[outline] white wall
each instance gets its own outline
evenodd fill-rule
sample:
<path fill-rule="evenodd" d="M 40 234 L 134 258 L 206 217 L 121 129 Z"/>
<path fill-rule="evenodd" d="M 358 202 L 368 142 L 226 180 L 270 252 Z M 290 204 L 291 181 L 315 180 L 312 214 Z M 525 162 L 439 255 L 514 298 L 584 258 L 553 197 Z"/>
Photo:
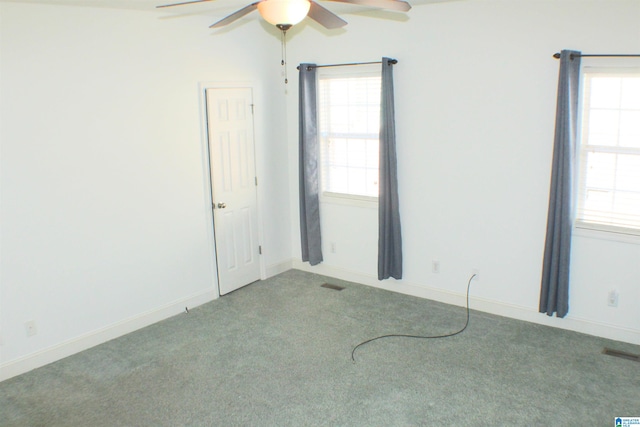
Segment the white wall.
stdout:
<path fill-rule="evenodd" d="M 241 24 L 237 30 L 216 33 L 208 29 L 212 17 L 198 16 L 164 19 L 155 12 L 1 3 L 1 46 L 2 250 L 0 292 L 0 380 L 179 312 L 217 297 L 208 182 L 204 152 L 200 84 L 252 84 L 256 107 L 257 168 L 260 177 L 259 200 L 265 229 L 262 242 L 267 273 L 290 262 L 288 170 L 281 165 L 287 163 L 288 147 L 282 133 L 284 118 L 283 89 L 280 79 L 278 32 L 267 32 L 256 20 Z M 27 338 L 23 322 L 34 320 L 38 334 Z"/>
<path fill-rule="evenodd" d="M 464 287 L 473 267 L 481 270 L 481 278 L 473 288 L 473 308 L 640 343 L 638 244 L 602 240 L 586 236 L 576 237 L 570 316 L 560 321 L 537 313 L 558 65 L 551 54 L 565 47 L 590 52 L 640 52 L 640 3 L 633 1 L 493 1 L 473 0 L 415 6 L 405 23 L 347 14 L 350 24 L 345 31 L 327 32 L 310 22 L 296 27 L 289 32 L 289 86 L 282 86 L 278 32 L 257 20 L 249 20 L 230 31 L 213 32 L 207 28 L 212 17 L 190 16 L 162 20 L 153 12 L 0 3 L 1 151 L 0 380 L 144 325 L 215 297 L 215 278 L 204 158 L 199 87 L 205 83 L 250 84 L 255 88 L 257 161 L 264 258 L 267 276 L 301 263 L 298 238 L 297 161 L 297 81 L 294 65 L 303 61 L 322 63 L 368 61 L 386 55 L 400 59 L 395 67 L 401 204 L 404 232 L 405 280 L 376 282 L 376 210 L 340 205 L 322 205 L 325 243 L 336 242 L 336 254 L 325 249 L 326 262 L 317 271 L 461 305 Z M 606 293 L 614 287 L 620 294 L 619 308 L 606 307 Z M 23 322 L 35 320 L 39 333 L 27 339 Z M 431 260 L 441 261 L 441 274 L 430 273 Z"/>
<path fill-rule="evenodd" d="M 288 54 L 291 62 L 339 63 L 376 60 L 384 55 L 400 60 L 394 68 L 401 210 L 404 245 L 404 280 L 380 282 L 376 281 L 377 210 L 322 204 L 322 220 L 325 263 L 313 269 L 297 261 L 298 267 L 461 305 L 467 280 L 475 267 L 481 271 L 480 280 L 472 285 L 473 307 L 490 312 L 632 342 L 640 344 L 640 266 L 640 241 L 631 244 L 582 236 L 575 237 L 569 317 L 561 320 L 537 313 L 551 161 L 558 65 L 552 54 L 562 49 L 576 49 L 588 53 L 640 53 L 640 3 L 633 0 L 570 1 L 478 0 L 415 6 L 405 23 L 351 15 L 344 35 L 329 38 L 312 26 L 299 29 Z M 297 175 L 297 105 L 296 94 L 288 94 L 291 176 Z M 292 183 L 292 243 L 298 260 L 299 252 L 296 185 Z M 611 288 L 620 292 L 619 308 L 607 307 L 607 294 Z M 440 261 L 441 272 L 435 275 L 431 270 L 432 260 Z M 336 254 L 329 251 L 329 243 L 336 242 Z"/>

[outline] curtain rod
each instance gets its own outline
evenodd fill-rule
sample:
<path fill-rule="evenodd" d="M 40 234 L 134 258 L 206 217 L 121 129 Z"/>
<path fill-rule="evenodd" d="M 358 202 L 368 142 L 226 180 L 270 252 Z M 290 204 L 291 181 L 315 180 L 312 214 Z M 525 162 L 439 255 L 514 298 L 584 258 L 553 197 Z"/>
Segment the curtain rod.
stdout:
<path fill-rule="evenodd" d="M 341 66 L 354 66 L 363 65 L 380 64 L 383 62 L 381 61 L 374 61 L 372 62 L 363 62 L 353 63 L 333 64 L 315 65 L 316 68 L 334 67 Z M 397 59 L 390 59 L 388 62 L 391 64 L 397 64 Z M 298 65 L 297 67 L 298 71 L 300 68 Z"/>
<path fill-rule="evenodd" d="M 577 57 L 640 57 L 640 54 L 582 54 L 576 55 L 574 54 L 570 54 L 570 58 Z M 562 56 L 560 53 L 556 53 L 552 56 L 556 59 L 558 59 Z"/>

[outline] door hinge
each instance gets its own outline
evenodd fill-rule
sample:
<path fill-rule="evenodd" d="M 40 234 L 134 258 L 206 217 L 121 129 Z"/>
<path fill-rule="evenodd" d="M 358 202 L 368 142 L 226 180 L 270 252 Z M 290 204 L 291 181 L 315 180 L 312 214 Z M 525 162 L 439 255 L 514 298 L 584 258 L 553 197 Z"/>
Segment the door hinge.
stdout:
<path fill-rule="evenodd" d="M 252 115 L 254 114 L 254 104 L 250 104 Z"/>
<path fill-rule="evenodd" d="M 255 182 L 255 186 L 258 186 L 258 181 L 257 177 L 254 177 Z"/>
<path fill-rule="evenodd" d="M 258 251 L 261 256 L 262 252 L 262 248 L 261 245 L 259 245 L 258 250 Z"/>

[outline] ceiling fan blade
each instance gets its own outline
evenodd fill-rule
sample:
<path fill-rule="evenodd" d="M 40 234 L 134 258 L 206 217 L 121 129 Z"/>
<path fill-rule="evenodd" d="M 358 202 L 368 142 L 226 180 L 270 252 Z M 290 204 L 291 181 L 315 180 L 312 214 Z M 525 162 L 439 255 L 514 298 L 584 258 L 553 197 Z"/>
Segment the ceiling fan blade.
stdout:
<path fill-rule="evenodd" d="M 320 5 L 314 1 L 310 1 L 310 8 L 307 16 L 320 24 L 326 28 L 331 29 L 340 28 L 348 24 L 347 22 L 329 10 Z"/>
<path fill-rule="evenodd" d="M 211 25 L 210 28 L 219 28 L 227 25 L 237 20 L 251 12 L 256 9 L 259 2 L 261 1 L 257 1 L 233 13 Z"/>
<path fill-rule="evenodd" d="M 163 8 L 177 6 L 200 3 L 212 1 L 216 1 L 214 0 L 192 0 L 190 1 L 169 4 L 168 4 L 156 6 L 156 8 Z"/>
<path fill-rule="evenodd" d="M 339 2 L 372 7 L 391 10 L 401 11 L 405 12 L 411 9 L 411 5 L 407 1 L 401 0 L 327 0 L 330 1 Z"/>

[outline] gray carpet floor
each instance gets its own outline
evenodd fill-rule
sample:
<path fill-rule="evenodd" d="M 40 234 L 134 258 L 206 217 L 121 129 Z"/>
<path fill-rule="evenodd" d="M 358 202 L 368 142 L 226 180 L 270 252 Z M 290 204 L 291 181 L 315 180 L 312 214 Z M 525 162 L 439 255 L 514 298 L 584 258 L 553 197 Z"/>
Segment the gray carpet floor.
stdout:
<path fill-rule="evenodd" d="M 0 426 L 434 426 L 438 425 L 509 426 L 613 426 L 615 416 L 640 416 L 640 363 L 601 354 L 604 347 L 640 354 L 640 347 L 472 311 L 470 324 L 464 332 L 451 338 L 428 340 L 388 338 L 359 347 L 352 362 L 350 353 L 357 343 L 382 334 L 396 333 L 438 335 L 461 329 L 466 319 L 465 309 L 294 270 L 254 284 L 198 308 L 17 377 L 0 383 Z M 346 287 L 341 292 L 319 286 L 326 282 Z"/>

